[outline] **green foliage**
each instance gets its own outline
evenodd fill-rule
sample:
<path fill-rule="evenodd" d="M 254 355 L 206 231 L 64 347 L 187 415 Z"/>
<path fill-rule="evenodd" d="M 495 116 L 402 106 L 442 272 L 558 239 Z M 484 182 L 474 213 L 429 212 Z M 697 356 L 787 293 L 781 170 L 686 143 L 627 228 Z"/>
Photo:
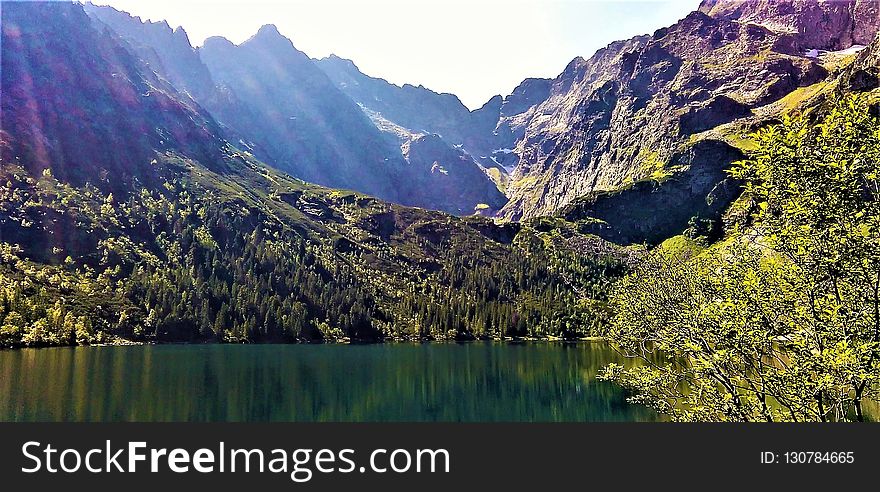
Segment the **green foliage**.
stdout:
<path fill-rule="evenodd" d="M 723 234 L 722 226 L 720 221 L 716 219 L 711 219 L 701 218 L 697 216 L 692 216 L 688 223 L 688 227 L 683 234 L 691 239 L 702 240 L 708 243 L 714 242 L 720 239 Z"/>
<path fill-rule="evenodd" d="M 115 321 L 119 324 L 130 306 L 123 304 L 95 290 L 96 283 L 67 272 L 62 268 L 35 264 L 18 258 L 20 252 L 6 244 L 0 244 L 3 267 L 0 271 L 0 347 L 24 345 L 34 346 L 107 343 L 114 341 L 111 331 L 117 327 L 114 323 L 114 313 L 121 313 Z"/>
<path fill-rule="evenodd" d="M 585 239 L 564 221 L 542 228 L 524 227 L 517 234 L 482 218 L 461 219 L 438 213 L 389 205 L 365 196 L 313 187 L 272 170 L 230 148 L 225 165 L 235 173 L 222 175 L 175 155 L 163 155 L 157 164 L 165 183 L 152 189 L 134 182 L 129 193 L 104 194 L 93 186 L 75 187 L 55 179 L 50 172 L 34 178 L 15 166 L 3 166 L 0 229 L 4 250 L 0 273 L 0 346 L 28 346 L 140 341 L 292 342 L 403 339 L 495 339 L 515 337 L 579 338 L 595 334 L 607 319 L 605 303 L 611 278 L 621 276 L 627 267 L 614 248 L 585 255 L 583 245 L 599 239 Z"/>
<path fill-rule="evenodd" d="M 642 153 L 643 157 L 641 164 L 640 174 L 650 180 L 656 184 L 660 184 L 672 177 L 674 174 L 673 170 L 667 169 L 665 162 L 660 158 L 658 153 L 653 151 L 647 151 Z"/>
<path fill-rule="evenodd" d="M 662 353 L 667 359 L 628 370 L 616 365 L 608 367 L 604 376 L 635 390 L 634 400 L 651 405 L 679 420 L 794 421 L 865 420 L 864 404 L 880 396 L 880 180 L 880 125 L 861 98 L 842 99 L 817 125 L 802 119 L 791 119 L 756 134 L 757 150 L 732 170 L 733 176 L 746 182 L 745 195 L 757 205 L 753 224 L 701 253 L 655 254 L 616 286 L 612 300 L 615 316 L 608 336 L 629 354 L 647 359 Z"/>

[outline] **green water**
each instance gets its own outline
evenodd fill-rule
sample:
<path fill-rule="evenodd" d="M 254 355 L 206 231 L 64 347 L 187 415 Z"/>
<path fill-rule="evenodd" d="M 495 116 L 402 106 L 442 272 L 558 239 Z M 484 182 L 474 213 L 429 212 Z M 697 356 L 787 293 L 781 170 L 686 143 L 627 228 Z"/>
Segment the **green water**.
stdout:
<path fill-rule="evenodd" d="M 627 404 L 624 392 L 615 385 L 594 379 L 599 368 L 621 358 L 602 343 L 559 344 L 545 343 L 518 344 L 472 343 L 462 344 L 299 345 L 172 345 L 31 349 L 0 351 L 0 421 L 533 421 L 638 421 L 658 419 L 656 414 L 643 407 Z"/>

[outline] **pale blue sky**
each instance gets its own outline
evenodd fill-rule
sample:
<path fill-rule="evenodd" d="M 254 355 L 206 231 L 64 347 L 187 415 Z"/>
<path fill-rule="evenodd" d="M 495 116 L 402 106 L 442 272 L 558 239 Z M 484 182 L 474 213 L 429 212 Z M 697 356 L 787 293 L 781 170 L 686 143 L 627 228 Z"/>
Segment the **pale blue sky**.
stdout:
<path fill-rule="evenodd" d="M 332 53 L 351 59 L 368 75 L 378 76 L 398 84 L 420 84 L 440 92 L 452 92 L 473 110 L 495 94 L 507 95 L 525 77 L 556 77 L 574 56 L 589 57 L 598 49 L 613 41 L 647 33 L 674 23 L 699 6 L 699 0 L 334 0 L 242 1 L 220 0 L 92 0 L 97 4 L 109 4 L 146 19 L 167 20 L 172 27 L 183 25 L 195 45 L 200 45 L 208 36 L 221 35 L 237 43 L 249 38 L 263 24 L 272 23 L 300 49 L 312 57 L 323 57 Z"/>

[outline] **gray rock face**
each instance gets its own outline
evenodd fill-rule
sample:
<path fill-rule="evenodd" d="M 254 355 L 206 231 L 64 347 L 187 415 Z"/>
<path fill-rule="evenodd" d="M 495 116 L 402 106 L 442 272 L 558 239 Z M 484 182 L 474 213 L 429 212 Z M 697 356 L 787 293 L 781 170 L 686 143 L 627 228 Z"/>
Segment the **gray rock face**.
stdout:
<path fill-rule="evenodd" d="M 762 25 L 776 31 L 793 34 L 799 49 L 842 50 L 854 45 L 869 45 L 880 28 L 880 3 L 875 0 L 703 0 L 698 10 L 714 17 L 753 23 Z"/>
<path fill-rule="evenodd" d="M 603 222 L 593 222 L 586 231 L 620 244 L 643 243 L 656 244 L 682 231 L 693 216 L 706 218 L 719 216 L 740 192 L 739 185 L 727 177 L 724 171 L 726 164 L 744 157 L 740 151 L 723 142 L 711 140 L 704 140 L 672 156 L 674 164 L 684 169 L 676 178 L 661 184 L 648 180 L 634 183 L 625 189 L 605 192 L 596 192 L 577 199 L 562 209 L 559 214 L 569 220 L 598 219 Z"/>
<path fill-rule="evenodd" d="M 878 35 L 872 43 L 859 53 L 855 60 L 840 74 L 839 86 L 845 90 L 859 93 L 864 92 L 880 92 L 880 35 Z"/>
<path fill-rule="evenodd" d="M 551 79 L 536 78 L 528 78 L 523 81 L 508 97 L 504 99 L 500 112 L 501 116 L 506 117 L 511 117 L 526 112 L 532 107 L 542 102 L 548 98 L 552 87 L 552 83 Z"/>
<path fill-rule="evenodd" d="M 96 30 L 80 4 L 67 2 L 13 2 L 3 6 L 2 39 L 2 68 L 0 158 L 3 162 L 20 162 L 28 172 L 37 176 L 47 168 L 59 179 L 80 186 L 90 182 L 105 192 L 127 193 L 134 182 L 156 184 L 158 178 L 152 161 L 157 152 L 173 151 L 187 157 L 220 167 L 219 150 L 222 146 L 220 127 L 210 115 L 199 107 L 179 99 L 175 89 L 145 66 L 143 61 L 132 54 L 109 32 Z"/>
<path fill-rule="evenodd" d="M 512 219 L 554 214 L 577 202 L 581 211 L 591 210 L 621 230 L 608 235 L 638 241 L 684 230 L 690 216 L 717 212 L 729 197 L 724 193 L 713 199 L 714 207 L 694 206 L 707 203 L 707 194 L 724 182 L 723 169 L 742 154 L 722 142 L 699 144 L 718 138 L 709 131 L 736 122 L 797 89 L 823 80 L 828 74 L 818 61 L 803 56 L 796 34 L 698 11 L 672 26 L 653 34 L 611 44 L 588 59 L 576 58 L 552 84 L 549 98 L 532 109 L 516 148 L 519 159 L 509 191 L 510 201 L 500 213 Z M 698 155 L 683 160 L 681 156 L 709 148 L 714 163 L 703 162 Z M 642 221 L 636 228 L 632 222 L 636 214 Z M 688 217 L 677 215 L 687 209 Z M 700 162 L 698 173 L 693 162 Z"/>
<path fill-rule="evenodd" d="M 352 103 L 306 55 L 295 48 L 289 40 L 280 34 L 275 26 L 266 25 L 255 35 L 238 46 L 222 38 L 209 38 L 198 53 L 218 85 L 227 88 L 249 107 L 257 118 L 247 127 L 236 125 L 235 115 L 227 115 L 223 121 L 251 140 L 258 143 L 264 155 L 257 155 L 282 170 L 308 181 L 327 186 L 357 190 L 390 200 L 401 202 L 399 180 L 404 163 L 398 152 L 387 142 L 356 105 Z"/>
<path fill-rule="evenodd" d="M 386 121 L 415 135 L 436 134 L 449 144 L 461 146 L 479 160 L 493 150 L 493 132 L 499 120 L 503 97 L 497 95 L 477 110 L 471 111 L 454 95 L 438 93 L 424 87 L 409 85 L 398 86 L 383 79 L 369 76 L 361 72 L 353 61 L 331 56 L 317 61 L 318 66 L 333 80 L 337 87 L 365 109 L 375 119 Z"/>
<path fill-rule="evenodd" d="M 501 96 L 495 96 L 482 107 L 473 111 L 468 110 L 455 95 L 437 93 L 426 88 L 409 85 L 397 86 L 385 80 L 364 75 L 352 61 L 331 56 L 317 61 L 318 66 L 333 80 L 337 87 L 363 108 L 377 126 L 401 146 L 404 156 L 411 165 L 418 185 L 407 198 L 414 204 L 434 203 L 445 200 L 443 210 L 459 214 L 473 213 L 476 206 L 481 205 L 482 213 L 494 212 L 506 203 L 506 198 L 499 190 L 498 183 L 486 169 L 497 168 L 496 177 L 507 173 L 493 157 L 497 137 L 494 132 L 499 120 L 504 100 Z"/>
<path fill-rule="evenodd" d="M 482 205 L 485 212 L 489 213 L 499 210 L 506 202 L 506 198 L 488 178 L 469 154 L 461 149 L 451 146 L 436 134 L 418 136 L 404 143 L 402 147 L 404 156 L 409 164 L 416 171 L 412 173 L 418 180 L 410 187 L 414 192 L 413 201 L 421 200 L 429 203 L 442 201 L 447 204 L 448 211 L 460 215 L 474 214 L 476 206 Z"/>

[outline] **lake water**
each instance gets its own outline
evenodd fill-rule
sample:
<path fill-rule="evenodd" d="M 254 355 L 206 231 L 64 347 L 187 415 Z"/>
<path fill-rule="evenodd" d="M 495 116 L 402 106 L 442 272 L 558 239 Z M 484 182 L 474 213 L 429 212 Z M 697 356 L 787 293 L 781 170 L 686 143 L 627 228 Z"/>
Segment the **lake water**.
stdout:
<path fill-rule="evenodd" d="M 644 407 L 627 404 L 625 391 L 615 385 L 594 379 L 600 367 L 621 358 L 605 344 L 591 342 L 574 344 L 537 343 L 509 344 L 504 343 L 335 345 L 163 345 L 0 350 L 0 421 L 472 421 L 655 421 L 658 415 Z"/>

